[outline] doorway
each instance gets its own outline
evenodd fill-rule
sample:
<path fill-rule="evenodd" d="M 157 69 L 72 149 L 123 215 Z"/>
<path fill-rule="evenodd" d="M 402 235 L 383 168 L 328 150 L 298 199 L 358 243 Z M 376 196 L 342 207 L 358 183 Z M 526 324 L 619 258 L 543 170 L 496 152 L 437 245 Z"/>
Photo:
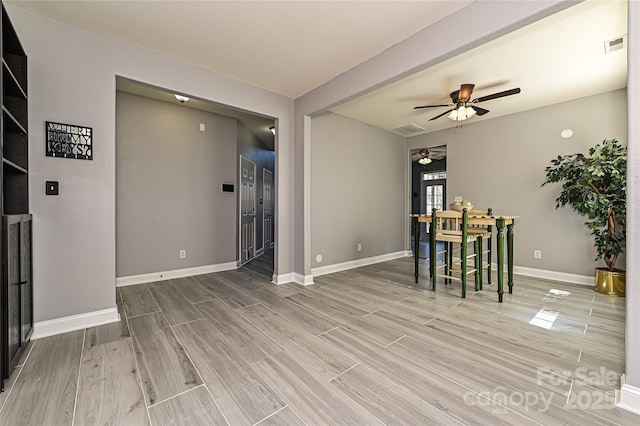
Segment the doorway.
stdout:
<path fill-rule="evenodd" d="M 410 150 L 411 170 L 411 214 L 431 214 L 432 209 L 446 210 L 447 187 L 446 182 L 447 177 L 446 164 L 447 149 L 445 145 L 435 147 L 414 149 Z M 419 257 L 428 259 L 428 236 L 426 223 L 420 223 Z M 415 247 L 413 241 L 414 237 L 413 226 L 409 226 L 410 234 L 411 248 Z"/>

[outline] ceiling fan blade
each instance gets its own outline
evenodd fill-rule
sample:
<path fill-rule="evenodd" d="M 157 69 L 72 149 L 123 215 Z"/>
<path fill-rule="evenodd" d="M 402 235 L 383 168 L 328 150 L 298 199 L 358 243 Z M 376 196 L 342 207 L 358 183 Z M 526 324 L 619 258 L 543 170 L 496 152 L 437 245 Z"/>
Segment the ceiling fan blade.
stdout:
<path fill-rule="evenodd" d="M 488 110 L 474 105 L 472 105 L 471 108 L 473 108 L 478 116 L 481 116 L 491 111 Z"/>
<path fill-rule="evenodd" d="M 414 110 L 417 109 L 429 108 L 442 107 L 448 107 L 451 105 L 447 104 L 440 104 L 438 105 L 431 105 L 417 106 L 413 108 Z"/>
<path fill-rule="evenodd" d="M 446 146 L 435 146 L 437 147 L 432 147 L 428 148 L 429 151 L 433 153 L 434 152 L 446 152 L 447 149 Z"/>
<path fill-rule="evenodd" d="M 504 91 L 481 97 L 478 98 L 473 101 L 474 103 L 478 102 L 482 102 L 494 99 L 503 97 L 517 94 L 521 92 L 521 88 L 515 88 L 508 90 Z"/>
<path fill-rule="evenodd" d="M 430 119 L 429 121 L 432 121 L 437 119 L 453 111 L 453 109 L 450 109 Z"/>
<path fill-rule="evenodd" d="M 474 84 L 462 84 L 458 96 L 458 102 L 468 102 L 470 99 L 472 93 L 475 86 Z"/>

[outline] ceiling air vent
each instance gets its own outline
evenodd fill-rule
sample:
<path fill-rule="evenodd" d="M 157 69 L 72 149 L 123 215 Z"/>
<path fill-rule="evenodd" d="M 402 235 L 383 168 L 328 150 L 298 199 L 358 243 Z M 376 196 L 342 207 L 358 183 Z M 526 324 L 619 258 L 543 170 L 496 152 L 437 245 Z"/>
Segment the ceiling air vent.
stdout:
<path fill-rule="evenodd" d="M 395 132 L 406 136 L 419 132 L 424 131 L 425 129 L 421 127 L 414 124 L 406 124 L 408 125 L 404 125 L 393 128 L 391 129 Z"/>
<path fill-rule="evenodd" d="M 605 41 L 604 46 L 605 44 L 605 54 L 606 54 L 626 48 L 627 42 L 627 35 L 622 35 L 624 36 L 621 36 L 611 40 Z"/>

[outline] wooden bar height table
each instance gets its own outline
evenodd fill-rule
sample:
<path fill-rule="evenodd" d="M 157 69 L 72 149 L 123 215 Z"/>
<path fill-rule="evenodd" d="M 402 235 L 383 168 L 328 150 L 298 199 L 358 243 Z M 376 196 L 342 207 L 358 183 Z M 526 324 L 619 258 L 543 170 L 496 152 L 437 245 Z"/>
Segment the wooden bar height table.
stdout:
<path fill-rule="evenodd" d="M 513 291 L 513 271 L 514 229 L 515 220 L 520 216 L 494 214 L 490 215 L 486 215 L 468 214 L 468 225 L 496 226 L 497 232 L 497 257 L 498 293 L 499 303 L 502 303 L 503 298 L 505 244 L 505 228 L 506 226 L 507 248 L 508 290 L 511 295 Z M 415 282 L 418 283 L 419 271 L 419 252 L 420 230 L 419 223 L 431 223 L 431 215 L 423 214 L 412 214 L 411 216 L 414 226 L 414 256 Z"/>

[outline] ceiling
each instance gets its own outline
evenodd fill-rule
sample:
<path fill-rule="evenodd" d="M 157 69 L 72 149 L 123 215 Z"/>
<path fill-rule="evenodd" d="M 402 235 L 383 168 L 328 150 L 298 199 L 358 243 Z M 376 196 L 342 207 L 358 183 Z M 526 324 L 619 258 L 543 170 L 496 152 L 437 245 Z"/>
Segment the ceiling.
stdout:
<path fill-rule="evenodd" d="M 468 5 L 472 0 L 422 1 L 239 1 L 192 1 L 184 0 L 162 1 L 66 1 L 8 0 L 6 2 L 69 24 L 111 37 L 143 48 L 294 99 L 308 92 L 389 48 L 428 26 Z"/>
<path fill-rule="evenodd" d="M 627 48 L 605 53 L 605 42 L 627 34 L 627 6 L 625 1 L 610 1 L 588 0 L 423 71 L 332 109 L 334 112 L 385 130 L 414 123 L 425 130 L 399 134 L 411 136 L 456 126 L 456 122 L 450 120 L 445 116 L 433 121 L 428 120 L 446 111 L 448 107 L 413 110 L 413 106 L 451 103 L 450 92 L 460 89 L 460 85 L 468 83 L 477 84 L 470 99 L 518 87 L 523 91 L 519 94 L 484 102 L 477 105 L 491 111 L 482 117 L 475 116 L 462 123 L 470 123 L 606 92 L 627 87 Z"/>
<path fill-rule="evenodd" d="M 444 17 L 468 5 L 470 1 L 88 1 L 9 1 L 7 2 L 78 27 L 88 29 L 291 98 L 296 98 L 354 67 Z M 386 130 L 412 123 L 425 129 L 403 136 L 410 136 L 456 126 L 444 116 L 434 121 L 427 121 L 448 108 L 413 110 L 416 105 L 450 103 L 449 93 L 464 83 L 477 84 L 471 99 L 516 87 L 523 89 L 521 94 L 485 102 L 479 105 L 491 112 L 482 117 L 474 116 L 465 124 L 626 87 L 626 49 L 604 55 L 604 42 L 626 34 L 627 14 L 626 1 L 588 0 L 414 75 L 336 107 L 331 111 Z M 274 121 L 195 99 L 188 106 L 237 117 L 261 139 L 273 147 L 273 138 L 267 131 Z M 169 92 L 119 79 L 118 89 L 177 103 Z"/>

